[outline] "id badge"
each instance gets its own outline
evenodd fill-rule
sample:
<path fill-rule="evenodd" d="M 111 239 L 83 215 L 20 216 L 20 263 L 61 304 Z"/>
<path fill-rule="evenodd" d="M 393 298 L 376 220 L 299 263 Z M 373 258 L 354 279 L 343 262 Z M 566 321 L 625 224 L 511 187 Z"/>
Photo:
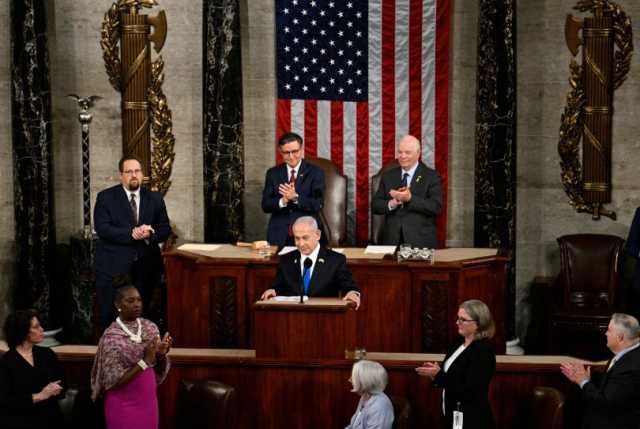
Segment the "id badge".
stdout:
<path fill-rule="evenodd" d="M 459 411 L 453 411 L 453 429 L 463 429 L 463 412 Z"/>

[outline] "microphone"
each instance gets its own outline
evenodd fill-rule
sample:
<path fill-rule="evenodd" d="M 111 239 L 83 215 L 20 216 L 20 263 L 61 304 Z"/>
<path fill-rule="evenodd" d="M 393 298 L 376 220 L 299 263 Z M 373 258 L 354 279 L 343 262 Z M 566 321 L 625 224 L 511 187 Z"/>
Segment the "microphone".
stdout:
<path fill-rule="evenodd" d="M 306 258 L 303 264 L 304 266 L 303 274 L 301 283 L 300 288 L 300 301 L 301 305 L 303 303 L 304 289 L 304 279 L 307 274 L 309 271 L 313 264 L 312 260 L 310 258 Z"/>

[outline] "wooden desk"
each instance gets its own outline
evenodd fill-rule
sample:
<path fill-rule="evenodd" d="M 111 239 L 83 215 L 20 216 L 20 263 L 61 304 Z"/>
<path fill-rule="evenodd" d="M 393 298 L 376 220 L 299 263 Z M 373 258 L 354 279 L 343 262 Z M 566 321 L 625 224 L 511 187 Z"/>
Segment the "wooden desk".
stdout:
<path fill-rule="evenodd" d="M 458 249 L 445 249 L 442 254 L 450 256 L 432 264 L 424 262 L 397 262 L 393 259 L 348 259 L 348 265 L 358 286 L 362 291 L 362 304 L 357 313 L 357 333 L 360 345 L 366 349 L 387 352 L 445 352 L 448 344 L 452 344 L 458 335 L 455 320 L 458 304 L 474 297 L 485 302 L 490 308 L 496 323 L 495 347 L 498 354 L 505 351 L 505 265 L 507 258 L 497 256 L 473 257 L 475 253 L 460 251 L 470 259 L 455 260 L 448 251 Z M 278 257 L 252 259 L 225 257 L 218 258 L 181 250 L 164 254 L 168 288 L 168 326 L 177 347 L 253 348 L 251 307 L 274 280 Z"/>
<path fill-rule="evenodd" d="M 350 391 L 348 380 L 354 361 L 350 359 L 291 361 L 266 359 L 256 359 L 253 350 L 183 349 L 175 348 L 170 353 L 172 367 L 167 379 L 158 389 L 161 429 L 169 429 L 182 427 L 175 419 L 178 387 L 181 379 L 220 381 L 235 388 L 240 404 L 235 427 L 239 429 L 298 428 L 320 429 L 345 427 L 356 408 L 358 396 Z M 526 427 L 528 406 L 534 386 L 550 386 L 559 389 L 567 398 L 565 409 L 565 429 L 579 429 L 583 403 L 579 400 L 579 388 L 563 377 L 559 370 L 560 363 L 574 359 L 564 356 L 497 356 L 497 369 L 490 386 L 490 401 L 496 420 L 496 428 L 515 429 Z M 394 354 L 369 352 L 367 358 L 379 361 L 388 371 L 389 379 L 386 395 L 406 398 L 411 403 L 411 428 L 441 428 L 441 390 L 432 387 L 430 379 L 416 375 L 414 368 L 425 361 L 442 361 L 443 354 Z M 54 349 L 61 361 L 68 385 L 87 386 L 95 347 L 62 346 Z"/>
<path fill-rule="evenodd" d="M 300 359 L 343 359 L 347 350 L 352 350 L 357 346 L 356 329 L 356 313 L 353 305 L 338 298 L 312 298 L 304 303 L 280 302 L 273 300 L 255 302 L 254 307 L 253 339 L 257 358 L 287 359 L 291 360 Z"/>

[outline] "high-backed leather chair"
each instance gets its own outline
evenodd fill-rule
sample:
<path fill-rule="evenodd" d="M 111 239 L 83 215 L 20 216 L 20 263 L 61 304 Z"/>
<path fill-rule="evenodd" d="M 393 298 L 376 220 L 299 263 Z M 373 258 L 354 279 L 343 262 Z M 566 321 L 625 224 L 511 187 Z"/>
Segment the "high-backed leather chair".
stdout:
<path fill-rule="evenodd" d="M 555 388 L 549 387 L 539 386 L 534 389 L 532 397 L 529 403 L 529 410 L 527 418 L 529 429 L 562 429 L 563 425 L 565 399 L 563 394 Z"/>
<path fill-rule="evenodd" d="M 410 426 L 410 411 L 411 409 L 409 401 L 404 397 L 396 396 L 391 396 L 390 400 L 393 406 L 394 412 L 394 421 L 392 425 L 392 429 L 408 429 Z"/>
<path fill-rule="evenodd" d="M 370 242 L 374 244 L 381 244 L 382 240 L 382 232 L 386 215 L 380 215 L 371 213 L 371 221 Z M 379 187 L 382 175 L 387 171 L 391 169 L 399 166 L 397 160 L 393 160 L 382 167 L 377 174 L 371 177 L 371 185 L 370 187 L 372 200 Z"/>
<path fill-rule="evenodd" d="M 323 232 L 330 247 L 337 247 L 345 243 L 347 238 L 346 227 L 347 185 L 347 178 L 340 172 L 335 164 L 327 159 L 310 157 L 312 158 L 305 158 L 306 161 L 320 168 L 324 172 L 326 189 L 325 190 L 323 207 L 320 213 L 320 219 L 323 225 Z"/>
<path fill-rule="evenodd" d="M 178 395 L 176 407 L 176 427 L 182 427 L 194 429 L 234 428 L 237 411 L 236 393 L 234 388 L 219 382 L 210 380 L 181 380 L 178 389 Z"/>
<path fill-rule="evenodd" d="M 622 250 L 624 240 L 617 236 L 597 234 L 577 234 L 563 236 L 557 239 L 560 249 L 561 271 L 553 287 L 556 296 L 549 301 L 554 303 L 550 316 L 549 339 L 549 352 L 556 354 L 568 354 L 588 359 L 607 359 L 611 353 L 605 347 L 604 335 L 612 313 L 622 310 L 619 286 L 618 260 Z"/>

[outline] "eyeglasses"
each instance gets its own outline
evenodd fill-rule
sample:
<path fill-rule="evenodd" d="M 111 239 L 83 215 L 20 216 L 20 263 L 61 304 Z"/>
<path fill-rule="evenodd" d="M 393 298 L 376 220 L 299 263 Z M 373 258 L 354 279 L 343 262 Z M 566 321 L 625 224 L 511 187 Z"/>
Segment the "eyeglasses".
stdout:
<path fill-rule="evenodd" d="M 142 170 L 140 169 L 136 169 L 134 170 L 127 170 L 123 171 L 123 174 L 130 175 L 136 175 L 142 173 Z"/>
<path fill-rule="evenodd" d="M 456 323 L 459 324 L 467 323 L 476 322 L 475 320 L 471 319 L 467 319 L 458 317 L 456 320 Z"/>
<path fill-rule="evenodd" d="M 302 149 L 295 149 L 297 150 L 285 151 L 280 151 L 283 157 L 284 156 L 288 156 L 297 155 L 300 151 Z"/>

